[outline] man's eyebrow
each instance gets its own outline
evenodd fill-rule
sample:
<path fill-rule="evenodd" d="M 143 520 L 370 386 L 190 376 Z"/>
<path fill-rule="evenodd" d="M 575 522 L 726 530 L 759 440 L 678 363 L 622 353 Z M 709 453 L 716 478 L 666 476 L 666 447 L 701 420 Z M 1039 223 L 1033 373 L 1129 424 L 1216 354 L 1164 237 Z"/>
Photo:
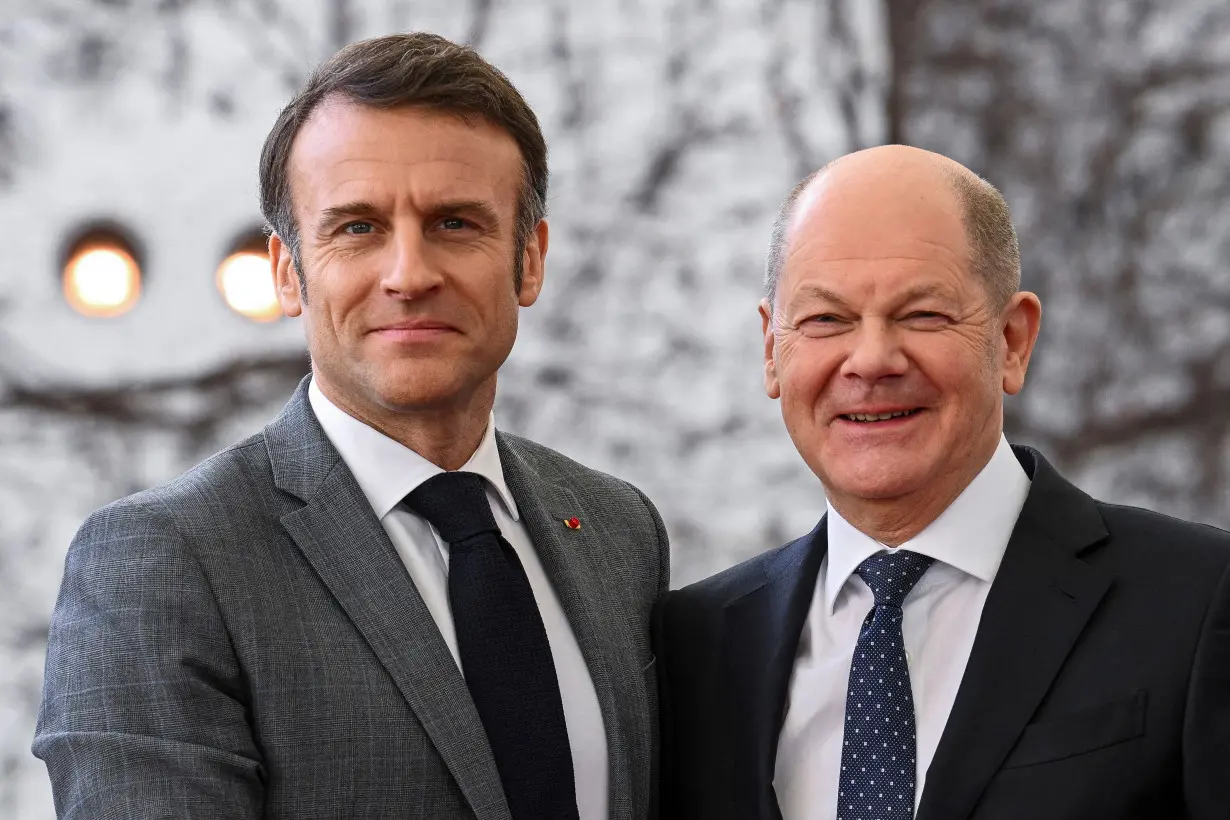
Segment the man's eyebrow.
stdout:
<path fill-rule="evenodd" d="M 493 206 L 487 202 L 480 200 L 453 200 L 439 203 L 431 208 L 435 213 L 443 215 L 457 214 L 462 215 L 474 215 L 488 222 L 497 223 L 500 219 L 499 215 Z"/>
<path fill-rule="evenodd" d="M 354 218 L 371 217 L 379 213 L 379 209 L 372 203 L 365 201 L 355 201 L 340 205 L 328 207 L 321 212 L 317 222 L 318 229 L 323 229 L 339 221 Z"/>
<path fill-rule="evenodd" d="M 900 301 L 903 304 L 912 302 L 928 298 L 949 298 L 953 295 L 949 289 L 937 283 L 929 283 L 915 286 L 909 289 L 901 296 Z"/>
<path fill-rule="evenodd" d="M 359 218 L 372 218 L 382 212 L 378 207 L 367 201 L 354 201 L 326 208 L 321 212 L 317 222 L 318 229 L 323 230 L 336 223 L 343 220 Z M 499 214 L 491 204 L 481 200 L 448 200 L 433 205 L 431 209 L 437 215 L 470 215 L 491 223 L 499 223 Z"/>
<path fill-rule="evenodd" d="M 848 307 L 847 302 L 835 292 L 821 286 L 810 284 L 800 286 L 791 300 L 792 304 L 802 301 L 820 300 L 830 302 L 842 307 Z M 929 283 L 914 286 L 905 291 L 897 300 L 899 304 L 905 304 L 928 298 L 951 298 L 951 291 L 942 285 L 935 283 Z"/>
<path fill-rule="evenodd" d="M 835 292 L 821 286 L 811 284 L 806 285 L 801 285 L 797 290 L 789 302 L 796 303 L 801 301 L 820 300 L 834 303 L 840 306 L 844 307 L 848 306 L 844 299 Z"/>

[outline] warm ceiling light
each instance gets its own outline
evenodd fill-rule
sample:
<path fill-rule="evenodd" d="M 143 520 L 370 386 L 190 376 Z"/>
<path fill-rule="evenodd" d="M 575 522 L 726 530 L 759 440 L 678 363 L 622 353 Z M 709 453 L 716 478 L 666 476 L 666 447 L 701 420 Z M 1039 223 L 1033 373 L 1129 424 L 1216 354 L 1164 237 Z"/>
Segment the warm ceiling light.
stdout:
<path fill-rule="evenodd" d="M 218 266 L 217 283 L 222 296 L 230 308 L 250 319 L 263 322 L 275 320 L 283 315 L 272 277 L 269 257 L 265 249 L 263 234 L 250 232 L 234 244 L 232 252 Z"/>
<path fill-rule="evenodd" d="M 86 316 L 109 318 L 123 314 L 135 305 L 141 294 L 141 268 L 131 244 L 117 232 L 102 230 L 92 230 L 82 235 L 70 248 L 63 269 L 63 284 L 66 300 L 73 309 Z"/>

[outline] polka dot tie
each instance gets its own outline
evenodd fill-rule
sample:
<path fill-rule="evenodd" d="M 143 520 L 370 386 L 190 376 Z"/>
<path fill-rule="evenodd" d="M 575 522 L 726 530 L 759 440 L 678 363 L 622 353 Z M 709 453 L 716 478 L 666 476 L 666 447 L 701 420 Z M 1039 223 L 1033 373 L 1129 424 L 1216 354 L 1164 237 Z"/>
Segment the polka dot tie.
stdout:
<path fill-rule="evenodd" d="M 855 571 L 873 591 L 875 604 L 863 624 L 854 653 L 848 685 L 838 801 L 837 820 L 911 820 L 914 816 L 916 749 L 914 706 L 902 631 L 902 603 L 934 559 L 908 551 L 880 552 L 861 563 Z"/>

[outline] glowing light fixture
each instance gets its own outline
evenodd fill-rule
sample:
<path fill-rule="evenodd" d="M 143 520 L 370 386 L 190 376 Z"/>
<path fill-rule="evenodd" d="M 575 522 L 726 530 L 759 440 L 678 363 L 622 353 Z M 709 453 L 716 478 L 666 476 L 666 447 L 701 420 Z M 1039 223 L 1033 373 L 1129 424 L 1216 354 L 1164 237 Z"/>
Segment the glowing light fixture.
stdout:
<path fill-rule="evenodd" d="M 95 226 L 80 232 L 68 246 L 62 268 L 63 287 L 66 300 L 73 309 L 86 316 L 105 318 L 115 317 L 128 312 L 140 299 L 142 283 L 142 271 L 136 246 L 120 228 Z"/>
<path fill-rule="evenodd" d="M 275 320 L 282 315 L 270 267 L 270 263 L 263 232 L 255 229 L 244 233 L 232 244 L 230 252 L 219 265 L 217 276 L 218 288 L 229 307 L 244 316 L 255 321 L 266 322 Z"/>

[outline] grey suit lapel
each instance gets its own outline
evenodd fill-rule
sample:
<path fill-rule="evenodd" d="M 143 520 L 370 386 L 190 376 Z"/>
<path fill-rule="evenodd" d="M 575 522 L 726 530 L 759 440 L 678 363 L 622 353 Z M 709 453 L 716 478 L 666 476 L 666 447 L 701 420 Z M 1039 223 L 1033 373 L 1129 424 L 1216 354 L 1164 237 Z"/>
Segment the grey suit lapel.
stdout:
<path fill-rule="evenodd" d="M 306 505 L 282 517 L 282 524 L 383 664 L 424 727 L 479 820 L 511 820 L 496 767 L 480 720 L 461 674 L 426 605 L 358 485 L 317 422 L 307 400 L 305 379 L 281 416 L 266 428 L 265 435 L 277 487 L 303 500 Z"/>
<path fill-rule="evenodd" d="M 652 728 L 640 687 L 641 676 L 625 613 L 609 611 L 609 601 L 620 596 L 604 588 L 618 584 L 603 567 L 604 542 L 612 539 L 593 524 L 587 526 L 585 513 L 573 493 L 533 471 L 504 436 L 496 435 L 505 478 L 546 573 L 558 595 L 590 673 L 602 713 L 608 747 L 610 778 L 609 817 L 613 820 L 632 820 L 635 806 L 648 804 L 648 766 L 635 766 L 634 761 L 651 759 Z M 569 529 L 564 520 L 575 516 L 581 519 L 581 529 Z"/>

